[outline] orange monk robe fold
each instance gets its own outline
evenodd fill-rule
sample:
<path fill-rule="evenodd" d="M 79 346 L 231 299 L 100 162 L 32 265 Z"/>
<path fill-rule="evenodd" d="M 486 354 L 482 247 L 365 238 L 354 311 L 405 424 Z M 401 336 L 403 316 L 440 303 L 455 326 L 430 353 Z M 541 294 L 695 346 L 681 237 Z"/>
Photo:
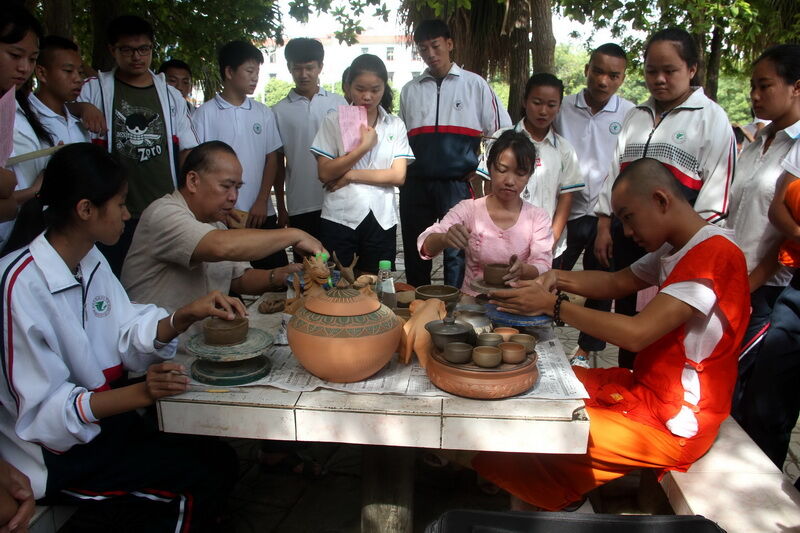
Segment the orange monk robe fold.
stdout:
<path fill-rule="evenodd" d="M 749 292 L 745 262 L 741 252 L 727 237 L 715 235 L 695 244 L 674 266 L 660 286 L 661 290 L 675 283 L 702 280 L 709 282 L 726 323 L 721 337 L 712 352 L 699 363 L 688 357 L 685 348 L 686 324 L 668 333 L 638 354 L 633 372 L 622 368 L 605 369 L 575 369 L 577 377 L 585 384 L 590 397 L 586 402 L 590 423 L 587 454 L 534 454 L 480 453 L 473 460 L 473 465 L 479 474 L 523 500 L 548 510 L 557 510 L 581 498 L 586 492 L 636 469 L 685 470 L 708 450 L 715 438 L 720 424 L 728 414 L 736 374 L 738 349 L 749 318 Z M 671 434 L 666 424 L 688 405 L 697 419 L 697 433 L 689 439 Z M 690 376 L 699 384 L 699 401 L 695 404 L 685 403 L 682 379 L 688 368 L 697 375 Z"/>

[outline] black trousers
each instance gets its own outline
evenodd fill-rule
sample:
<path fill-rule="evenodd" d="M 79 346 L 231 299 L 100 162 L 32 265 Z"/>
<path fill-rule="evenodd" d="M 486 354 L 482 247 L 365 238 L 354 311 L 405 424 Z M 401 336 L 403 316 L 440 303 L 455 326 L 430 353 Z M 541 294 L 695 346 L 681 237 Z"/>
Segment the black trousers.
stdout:
<path fill-rule="evenodd" d="M 289 226 L 294 228 L 301 229 L 315 238 L 321 240 L 320 228 L 321 210 L 319 210 L 300 214 L 289 216 Z M 300 263 L 302 262 L 302 258 L 297 252 L 293 252 L 294 258 L 294 262 Z"/>
<path fill-rule="evenodd" d="M 617 218 L 612 217 L 611 231 L 613 246 L 613 257 L 611 261 L 611 271 L 617 272 L 623 270 L 631 265 L 646 254 L 646 251 L 632 240 L 624 235 L 623 225 Z M 615 300 L 615 313 L 631 316 L 636 315 L 636 307 L 637 295 L 633 294 L 624 298 Z M 618 363 L 620 367 L 632 369 L 636 353 L 620 348 L 618 358 Z"/>
<path fill-rule="evenodd" d="M 789 285 L 785 287 L 776 301 L 771 315 L 769 328 L 754 355 L 750 375 L 745 383 L 742 397 L 735 417 L 749 435 L 779 468 L 783 467 L 790 441 L 792 431 L 800 414 L 800 274 L 796 273 Z"/>
<path fill-rule="evenodd" d="M 147 420 L 133 412 L 103 419 L 101 433 L 89 443 L 75 446 L 61 455 L 43 451 L 48 473 L 46 496 L 40 503 L 49 504 L 79 505 L 81 508 L 72 521 L 75 532 L 134 532 L 173 533 L 177 531 L 216 532 L 216 519 L 224 509 L 230 492 L 238 476 L 238 462 L 235 452 L 228 445 L 211 438 L 166 434 L 160 432 Z"/>
<path fill-rule="evenodd" d="M 553 261 L 553 268 L 567 270 L 571 270 L 583 252 L 583 271 L 609 271 L 598 262 L 594 253 L 594 245 L 597 232 L 597 217 L 586 215 L 567 222 L 567 247 L 563 254 Z M 601 351 L 605 349 L 606 342 L 581 332 L 578 341 L 578 346 L 587 351 Z M 587 308 L 608 312 L 611 310 L 612 300 L 605 300 L 587 299 L 584 305 Z"/>
<path fill-rule="evenodd" d="M 396 254 L 396 225 L 387 230 L 383 230 L 371 211 L 355 230 L 341 224 L 324 219 L 320 219 L 320 230 L 322 243 L 331 254 L 335 251 L 340 262 L 344 265 L 349 265 L 352 261 L 355 253 L 359 258 L 355 268 L 361 272 L 378 273 L 379 260 L 391 260 L 393 270 Z"/>
<path fill-rule="evenodd" d="M 399 206 L 407 283 L 417 287 L 431 283 L 432 260 L 422 260 L 417 249 L 417 239 L 420 234 L 443 216 L 460 201 L 471 197 L 469 186 L 466 182 L 455 180 L 441 180 L 418 178 L 409 178 L 400 189 Z M 447 247 L 443 252 L 444 264 L 444 280 L 445 284 L 460 288 L 464 278 L 465 262 L 465 251 Z"/>
<path fill-rule="evenodd" d="M 264 269 L 270 269 L 279 268 L 288 265 L 288 258 L 285 250 L 281 250 L 270 255 L 258 260 L 252 261 L 251 264 L 253 268 Z M 268 217 L 260 229 L 278 229 L 277 222 L 277 216 L 273 215 Z"/>

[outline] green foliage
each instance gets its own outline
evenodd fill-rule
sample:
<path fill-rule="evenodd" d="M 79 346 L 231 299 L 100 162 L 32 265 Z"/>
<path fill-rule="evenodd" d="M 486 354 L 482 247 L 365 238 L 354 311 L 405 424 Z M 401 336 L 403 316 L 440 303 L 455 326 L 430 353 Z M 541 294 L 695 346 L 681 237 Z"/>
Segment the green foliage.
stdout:
<path fill-rule="evenodd" d="M 257 100 L 269 106 L 273 106 L 286 96 L 290 90 L 294 87 L 294 83 L 274 78 L 265 85 L 264 90 L 261 94 L 256 96 L 256 100 Z"/>

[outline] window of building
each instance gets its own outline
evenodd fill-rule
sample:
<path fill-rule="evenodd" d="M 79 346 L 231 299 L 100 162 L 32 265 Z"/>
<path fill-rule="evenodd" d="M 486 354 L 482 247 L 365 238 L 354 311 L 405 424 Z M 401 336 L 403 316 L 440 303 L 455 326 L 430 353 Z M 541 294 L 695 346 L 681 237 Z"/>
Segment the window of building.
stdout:
<path fill-rule="evenodd" d="M 277 51 L 273 50 L 271 51 L 270 51 L 268 56 L 269 60 L 269 63 L 273 64 L 276 63 L 277 58 L 276 57 L 276 52 Z"/>
<path fill-rule="evenodd" d="M 394 47 L 387 47 L 386 52 L 386 60 L 389 61 L 393 61 L 394 59 Z"/>
<path fill-rule="evenodd" d="M 363 54 L 367 54 L 368 52 L 368 47 L 362 47 L 361 49 L 361 53 Z"/>
<path fill-rule="evenodd" d="M 388 79 L 389 83 L 392 83 L 393 81 L 394 72 L 388 72 Z"/>
<path fill-rule="evenodd" d="M 416 47 L 412 47 L 412 60 L 416 61 L 420 60 L 420 56 Z"/>
<path fill-rule="evenodd" d="M 269 73 L 269 79 L 276 79 L 277 75 L 276 73 Z"/>

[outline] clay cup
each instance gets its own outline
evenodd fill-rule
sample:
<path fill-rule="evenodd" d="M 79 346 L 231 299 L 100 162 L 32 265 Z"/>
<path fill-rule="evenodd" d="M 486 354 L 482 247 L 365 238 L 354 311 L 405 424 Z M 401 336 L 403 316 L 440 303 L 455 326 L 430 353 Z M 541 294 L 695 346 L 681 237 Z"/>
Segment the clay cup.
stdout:
<path fill-rule="evenodd" d="M 515 334 L 510 337 L 509 341 L 512 342 L 522 344 L 525 348 L 525 352 L 529 354 L 535 351 L 535 347 L 537 340 L 535 336 L 528 334 Z"/>
<path fill-rule="evenodd" d="M 503 342 L 498 347 L 502 353 L 502 359 L 504 363 L 517 364 L 525 360 L 526 354 L 524 345 L 514 342 Z"/>
<path fill-rule="evenodd" d="M 502 361 L 502 353 L 499 347 L 485 346 L 481 346 L 475 348 L 472 352 L 472 361 L 478 366 L 485 368 L 493 368 L 499 365 Z"/>
<path fill-rule="evenodd" d="M 451 342 L 445 345 L 444 358 L 448 361 L 455 364 L 461 364 L 468 363 L 471 359 L 473 347 L 467 343 L 459 342 Z"/>
<path fill-rule="evenodd" d="M 498 286 L 504 286 L 505 284 L 503 277 L 509 272 L 510 264 L 495 263 L 491 263 L 483 266 L 484 277 L 484 281 L 487 285 Z"/>

